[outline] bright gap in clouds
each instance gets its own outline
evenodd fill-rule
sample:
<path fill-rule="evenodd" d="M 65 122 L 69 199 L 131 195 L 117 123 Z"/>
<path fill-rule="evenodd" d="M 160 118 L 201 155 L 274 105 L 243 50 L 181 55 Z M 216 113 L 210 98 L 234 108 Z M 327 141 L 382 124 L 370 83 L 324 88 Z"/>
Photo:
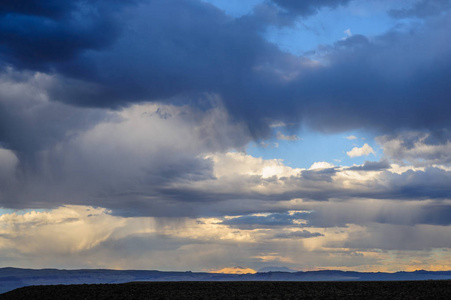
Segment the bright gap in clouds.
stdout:
<path fill-rule="evenodd" d="M 300 56 L 306 52 L 315 50 L 320 45 L 330 45 L 349 36 L 345 31 L 349 30 L 354 34 L 361 34 L 369 37 L 382 34 L 394 27 L 400 21 L 394 19 L 386 14 L 387 5 L 397 9 L 403 6 L 404 3 L 373 1 L 352 1 L 347 5 L 332 9 L 330 8 L 321 8 L 317 13 L 310 16 L 299 17 L 293 22 L 292 26 L 269 26 L 265 33 L 265 38 L 269 41 L 277 45 L 280 49 Z M 205 0 L 203 1 L 211 4 L 222 10 L 231 17 L 238 18 L 255 13 L 254 10 L 258 5 L 265 5 L 265 1 L 259 0 L 242 1 L 236 0 L 222 1 L 224 0 Z"/>
<path fill-rule="evenodd" d="M 247 153 L 255 157 L 261 157 L 264 159 L 283 159 L 285 164 L 291 167 L 298 168 L 309 168 L 314 162 L 324 161 L 337 166 L 351 166 L 354 164 L 362 165 L 365 161 L 379 161 L 383 153 L 381 148 L 374 141 L 374 137 L 366 133 L 355 131 L 327 135 L 309 131 L 302 131 L 297 135 L 298 139 L 286 140 L 288 139 L 281 139 L 276 136 L 269 140 L 259 143 L 250 143 L 246 149 Z M 374 150 L 374 154 L 365 155 L 354 157 L 350 157 L 347 153 L 356 147 L 359 148 L 364 147 L 365 143 Z M 348 136 L 355 136 L 356 139 L 349 140 Z M 280 128 L 275 128 L 275 132 L 279 132 Z"/>
<path fill-rule="evenodd" d="M 387 8 L 387 3 L 381 4 L 380 1 L 352 1 L 346 6 L 342 6 L 334 9 L 326 8 L 320 9 L 318 13 L 312 16 L 297 19 L 293 27 L 269 27 L 266 33 L 266 38 L 270 41 L 278 45 L 282 50 L 298 55 L 302 55 L 311 51 L 315 52 L 318 46 L 331 45 L 340 40 L 346 39 L 350 36 L 346 31 L 350 32 L 354 35 L 363 35 L 369 37 L 380 35 L 395 27 L 400 21 L 390 17 L 386 12 Z M 398 8 L 400 5 L 396 3 L 388 3 L 394 8 Z"/>

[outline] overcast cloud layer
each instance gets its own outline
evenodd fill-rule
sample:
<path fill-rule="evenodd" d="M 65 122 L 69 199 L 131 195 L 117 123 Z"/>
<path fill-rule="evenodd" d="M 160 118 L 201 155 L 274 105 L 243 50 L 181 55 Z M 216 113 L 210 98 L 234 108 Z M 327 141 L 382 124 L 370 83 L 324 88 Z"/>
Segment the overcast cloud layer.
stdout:
<path fill-rule="evenodd" d="M 451 193 L 451 101 L 451 22 L 449 1 L 402 1 L 395 6 L 384 0 L 376 1 L 396 26 L 377 35 L 352 34 L 301 54 L 288 53 L 265 37 L 270 28 L 291 28 L 326 11 L 333 12 L 351 7 L 356 1 L 263 1 L 238 18 L 207 2 L 197 0 L 75 1 L 23 1 L 0 3 L 0 208 L 39 210 L 31 214 L 0 214 L 0 260 L 6 265 L 42 267 L 99 267 L 215 270 L 239 264 L 256 269 L 276 264 L 300 269 L 333 268 L 368 270 L 394 270 L 418 267 L 432 269 L 451 268 L 443 262 L 450 259 Z M 299 132 L 311 131 L 325 135 L 353 130 L 371 134 L 382 153 L 375 162 L 376 152 L 367 140 L 346 150 L 348 158 L 367 157 L 365 164 L 345 165 L 317 162 L 309 168 L 292 167 L 280 159 L 262 159 L 245 153 L 250 142 L 262 143 L 271 139 L 287 142 L 300 141 Z M 47 248 L 62 231 L 78 229 L 50 253 Z M 204 262 L 195 256 L 203 248 Z M 119 258 L 126 252 L 134 262 Z M 117 266 L 108 266 L 108 259 L 118 261 Z"/>

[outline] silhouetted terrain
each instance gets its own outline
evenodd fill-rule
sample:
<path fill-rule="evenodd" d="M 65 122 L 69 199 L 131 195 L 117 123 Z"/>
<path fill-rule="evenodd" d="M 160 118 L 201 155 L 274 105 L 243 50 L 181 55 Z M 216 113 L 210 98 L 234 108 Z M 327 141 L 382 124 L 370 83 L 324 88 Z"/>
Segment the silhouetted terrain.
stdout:
<path fill-rule="evenodd" d="M 6 268 L 0 268 L 0 294 L 17 288 L 34 285 L 79 284 L 102 284 L 123 283 L 137 281 L 254 281 L 384 281 L 401 280 L 405 281 L 410 280 L 436 280 L 451 279 L 451 271 L 433 272 L 425 271 L 386 273 L 367 273 L 324 270 L 325 271 L 293 272 L 295 273 L 283 272 L 265 272 L 253 274 L 236 275 L 228 274 L 217 274 L 197 272 L 169 272 L 137 270 L 104 270 L 100 269 L 74 270 L 42 269 L 38 270 L 30 269 Z"/>
<path fill-rule="evenodd" d="M 0 299 L 22 299 L 26 300 L 39 299 L 68 299 L 72 300 L 83 299 L 449 299 L 451 291 L 451 281 L 388 281 L 370 282 L 366 281 L 356 282 L 279 282 L 270 281 L 224 282 L 157 282 L 114 284 L 70 285 L 58 285 L 25 287 L 0 295 Z"/>

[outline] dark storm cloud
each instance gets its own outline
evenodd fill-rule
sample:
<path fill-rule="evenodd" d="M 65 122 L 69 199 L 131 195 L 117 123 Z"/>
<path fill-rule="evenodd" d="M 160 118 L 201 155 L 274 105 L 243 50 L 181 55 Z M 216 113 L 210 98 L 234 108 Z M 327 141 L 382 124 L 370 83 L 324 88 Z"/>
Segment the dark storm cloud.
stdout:
<path fill-rule="evenodd" d="M 221 224 L 244 230 L 249 230 L 261 228 L 292 227 L 305 228 L 309 228 L 313 227 L 318 228 L 347 227 L 351 224 L 366 226 L 373 224 L 387 224 L 403 226 L 430 225 L 447 226 L 451 225 L 451 206 L 446 204 L 440 204 L 440 202 L 430 203 L 425 203 L 417 202 L 411 203 L 401 202 L 394 200 L 384 200 L 368 203 L 369 200 L 357 200 L 348 202 L 334 201 L 327 203 L 312 203 L 306 207 L 312 208 L 311 212 L 290 214 L 286 212 L 273 213 L 262 216 L 254 215 L 245 215 L 230 219 L 224 220 Z M 306 230 L 277 234 L 273 238 L 303 238 L 323 236 L 321 233 L 313 233 Z M 302 221 L 300 225 L 295 221 Z"/>
<path fill-rule="evenodd" d="M 389 15 L 395 18 L 410 18 L 414 17 L 423 18 L 436 15 L 441 13 L 445 10 L 451 9 L 451 1 L 447 0 L 421 0 L 423 1 L 416 2 L 413 6 L 409 8 L 399 9 L 389 11 Z"/>
<path fill-rule="evenodd" d="M 358 35 L 336 43 L 323 57 L 330 63 L 324 66 L 318 65 L 306 58 L 298 57 L 283 52 L 262 38 L 260 32 L 250 25 L 254 20 L 250 17 L 232 21 L 211 7 L 187 2 L 172 11 L 176 20 L 154 17 L 151 24 L 144 22 L 138 26 L 151 30 L 141 37 L 139 33 L 124 38 L 110 54 L 89 57 L 77 63 L 77 69 L 87 63 L 86 74 L 108 91 L 106 97 L 90 98 L 68 100 L 74 103 L 88 105 L 119 105 L 125 99 L 157 99 L 173 97 L 181 93 L 194 93 L 207 90 L 221 95 L 224 105 L 235 118 L 245 121 L 256 136 L 269 133 L 264 120 L 281 119 L 289 123 L 301 120 L 318 130 L 337 131 L 366 126 L 389 132 L 397 128 L 417 128 L 432 127 L 439 128 L 449 125 L 447 114 L 450 108 L 447 96 L 451 91 L 447 79 L 451 74 L 448 36 L 449 19 L 444 18 L 434 24 L 425 25 L 425 29 L 412 30 L 409 34 L 392 32 L 370 41 Z M 152 4 L 152 12 L 161 16 L 168 4 L 162 5 L 157 2 Z M 128 64 L 116 66 L 119 58 L 126 60 Z M 92 66 L 96 66 L 99 73 L 91 74 Z M 147 38 L 148 43 L 136 42 Z M 129 44 L 137 45 L 130 50 Z"/>
<path fill-rule="evenodd" d="M 92 1 L 79 0 L 67 1 L 19 0 L 21 1 L 4 1 L 0 6 L 0 37 L 1 51 L 0 58 L 7 63 L 11 63 L 17 67 L 26 69 L 51 70 L 58 67 L 54 65 L 74 58 L 83 51 L 103 48 L 111 44 L 119 35 L 121 23 L 115 11 L 123 8 L 127 2 L 98 0 Z"/>
<path fill-rule="evenodd" d="M 388 196 L 388 198 L 413 199 L 425 199 L 429 198 L 446 199 L 450 197 L 450 191 L 447 186 L 451 181 L 451 172 L 439 168 L 429 167 L 422 171 L 414 171 L 410 170 L 400 174 L 388 173 L 386 179 L 390 184 L 390 188 L 384 191 L 380 190 L 379 197 L 384 198 Z"/>
<path fill-rule="evenodd" d="M 390 32 L 371 41 L 361 36 L 354 36 L 335 44 L 329 57 L 333 61 L 330 67 L 322 68 L 300 81 L 304 85 L 297 87 L 315 100 L 307 102 L 305 110 L 311 112 L 305 116 L 311 126 L 324 131 L 338 131 L 363 126 L 374 128 L 387 132 L 404 128 L 439 128 L 450 125 L 445 113 L 451 109 L 446 99 L 450 89 L 446 79 L 451 75 L 447 66 L 450 64 L 450 49 L 437 48 L 432 52 L 439 51 L 444 55 L 433 58 L 420 54 L 440 39 L 449 39 L 448 35 L 440 28 L 430 35 L 419 29 L 411 31 L 409 35 L 398 32 Z M 442 19 L 441 27 L 448 28 L 450 21 Z"/>
<path fill-rule="evenodd" d="M 137 101 L 176 101 L 181 98 L 195 99 L 200 93 L 209 92 L 219 95 L 224 105 L 235 119 L 245 121 L 255 138 L 268 137 L 270 120 L 281 120 L 287 123 L 301 122 L 319 130 L 329 132 L 365 127 L 386 131 L 408 128 L 441 128 L 449 125 L 448 113 L 451 108 L 447 96 L 451 92 L 448 80 L 451 74 L 449 19 L 446 11 L 435 19 L 413 28 L 407 33 L 393 31 L 372 39 L 357 35 L 318 50 L 319 64 L 307 57 L 300 57 L 284 52 L 264 38 L 264 31 L 271 25 L 254 13 L 234 20 L 212 5 L 195 0 L 177 1 L 154 0 L 123 7 L 117 4 L 111 9 L 104 9 L 106 2 L 77 2 L 64 9 L 60 4 L 46 15 L 33 10 L 4 14 L 0 29 L 3 46 L 1 52 L 3 60 L 20 68 L 50 69 L 67 77 L 60 85 L 48 89 L 52 99 L 83 106 L 118 108 Z M 337 1 L 276 1 L 282 7 L 299 11 L 311 12 L 311 7 L 336 6 Z M 70 16 L 61 20 L 53 16 L 64 13 Z M 32 29 L 20 31 L 25 26 Z"/>
<path fill-rule="evenodd" d="M 355 166 L 347 168 L 347 170 L 356 171 L 380 171 L 385 170 L 390 168 L 390 166 L 389 162 L 384 160 L 384 161 L 375 162 L 369 161 L 365 161 L 363 165 L 359 166 Z"/>
<path fill-rule="evenodd" d="M 442 145 L 450 142 L 451 140 L 451 131 L 447 128 L 443 128 L 438 130 L 429 131 L 427 136 L 423 142 L 427 145 Z"/>
<path fill-rule="evenodd" d="M 256 33 L 252 25 L 244 21 L 240 22 L 229 18 L 223 12 L 208 4 L 196 1 L 149 1 L 126 16 L 131 18 L 126 32 L 111 51 L 88 54 L 73 63 L 64 66 L 64 71 L 81 73 L 83 78 L 87 78 L 101 84 L 107 94 L 97 98 L 97 102 L 90 98 L 82 103 L 75 99 L 68 99 L 78 104 L 97 106 L 110 106 L 119 105 L 126 101 L 152 100 L 170 98 L 185 93 L 198 93 L 206 91 L 217 91 L 219 86 L 224 85 L 234 87 L 240 82 L 235 76 L 252 68 L 256 56 L 265 52 L 268 45 Z"/>
<path fill-rule="evenodd" d="M 50 0 L 46 1 L 38 0 L 7 0 L 0 3 L 0 14 L 6 14 L 10 13 L 17 14 L 30 15 L 41 16 L 51 18 L 59 18 L 66 15 L 74 8 L 76 3 L 82 1 L 68 1 Z"/>
<path fill-rule="evenodd" d="M 315 209 L 303 218 L 308 222 L 303 227 L 345 227 L 350 224 L 365 225 L 377 223 L 407 226 L 413 226 L 421 224 L 426 225 L 432 225 L 447 226 L 451 225 L 451 206 L 448 204 L 440 204 L 440 202 L 430 203 L 423 203 L 419 202 L 411 203 L 401 202 L 398 200 L 381 200 L 377 202 L 368 203 L 369 200 L 357 200 L 348 202 L 332 202 L 325 205 L 316 205 Z"/>
<path fill-rule="evenodd" d="M 420 211 L 417 216 L 419 224 L 429 224 L 436 225 L 447 226 L 451 225 L 451 205 L 435 204 L 437 205 L 430 205 L 422 207 Z"/>
<path fill-rule="evenodd" d="M 392 226 L 385 224 L 377 224 L 368 227 L 368 234 L 363 235 L 358 233 L 351 233 L 348 240 L 341 244 L 341 247 L 347 247 L 355 249 L 372 249 L 395 250 L 429 250 L 433 248 L 449 248 L 451 245 L 450 241 L 451 237 L 449 228 L 445 227 L 420 226 Z M 341 243 L 331 242 L 328 246 L 334 247 Z"/>
<path fill-rule="evenodd" d="M 323 7 L 335 8 L 336 6 L 347 4 L 351 0 L 306 0 L 302 1 L 292 0 L 272 0 L 273 2 L 289 11 L 290 12 L 298 15 L 305 16 L 311 15 L 317 13 L 318 10 Z"/>
<path fill-rule="evenodd" d="M 332 180 L 332 176 L 336 174 L 336 169 L 334 168 L 324 168 L 326 169 L 306 170 L 302 171 L 301 175 L 303 179 L 307 180 L 316 181 L 322 181 L 331 182 Z"/>
<path fill-rule="evenodd" d="M 387 166 L 382 163 L 367 163 L 348 171 L 381 170 L 381 177 L 354 186 L 340 181 L 338 169 L 304 170 L 299 176 L 263 178 L 259 175 L 243 176 L 238 180 L 214 179 L 212 162 L 199 156 L 205 153 L 243 147 L 252 135 L 257 138 L 269 137 L 271 123 L 275 121 L 306 124 L 320 131 L 330 132 L 358 128 L 374 129 L 389 134 L 384 149 L 390 159 L 388 144 L 402 129 L 420 129 L 429 134 L 422 144 L 446 146 L 449 134 L 439 130 L 450 125 L 451 63 L 451 19 L 447 12 L 411 27 L 409 31 L 393 31 L 371 38 L 355 35 L 332 45 L 320 47 L 307 58 L 284 52 L 263 37 L 268 25 L 260 15 L 252 14 L 233 19 L 210 4 L 193 0 L 138 1 L 126 6 L 111 1 L 74 1 L 66 5 L 56 2 L 41 6 L 32 1 L 20 6 L 8 2 L 0 8 L 0 59 L 10 67 L 3 68 L 0 110 L 0 143 L 19 157 L 22 181 L 1 192 L 4 207 L 27 208 L 31 201 L 46 208 L 69 203 L 95 205 L 116 209 L 117 214 L 178 216 L 219 215 L 225 211 L 240 214 L 241 204 L 246 212 L 259 212 L 251 203 L 280 202 L 297 198 L 316 200 L 367 198 L 386 199 L 443 199 L 449 197 L 450 172 L 437 168 L 399 174 L 383 171 Z M 190 115 L 193 121 L 143 125 L 143 139 L 127 141 L 137 130 L 135 125 L 118 131 L 114 121 L 109 122 L 106 109 L 124 107 L 140 101 L 168 102 L 200 108 L 197 114 L 185 106 L 179 116 Z M 222 105 L 233 119 L 203 118 Z M 106 131 L 95 132 L 91 140 L 76 139 L 100 123 Z M 439 148 L 427 159 L 447 161 L 449 151 Z M 420 139 L 415 137 L 405 143 L 404 160 Z M 292 221 L 274 216 L 272 220 L 251 220 L 268 224 Z M 155 115 L 162 120 L 170 120 L 170 114 L 158 110 Z M 182 135 L 163 128 L 193 129 Z M 141 156 L 140 150 L 150 140 L 154 145 Z M 196 133 L 195 146 L 188 147 L 191 132 Z M 213 95 L 218 101 L 207 102 L 204 95 Z M 30 172 L 26 163 L 33 160 L 36 166 Z M 256 188 L 272 186 L 276 187 L 262 192 Z M 296 2 L 278 2 L 287 8 Z M 238 120 L 241 127 L 229 129 Z M 320 5 L 330 6 L 332 2 L 324 1 Z M 204 207 L 198 203 L 214 203 Z M 106 108 L 89 110 L 85 107 Z"/>
<path fill-rule="evenodd" d="M 59 102 L 50 102 L 46 100 L 47 96 L 45 88 L 59 84 L 58 79 L 44 74 L 34 74 L 30 72 L 18 72 L 7 68 L 0 73 L 0 144 L 3 148 L 12 149 L 20 158 L 23 164 L 35 164 L 36 153 L 47 149 L 57 143 L 69 139 L 81 131 L 89 129 L 97 123 L 108 119 L 106 112 L 88 109 L 70 107 Z"/>

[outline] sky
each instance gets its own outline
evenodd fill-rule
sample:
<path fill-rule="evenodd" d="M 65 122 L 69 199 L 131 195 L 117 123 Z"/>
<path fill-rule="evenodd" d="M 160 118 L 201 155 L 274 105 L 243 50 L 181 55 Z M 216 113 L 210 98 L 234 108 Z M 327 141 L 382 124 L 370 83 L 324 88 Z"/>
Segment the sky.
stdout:
<path fill-rule="evenodd" d="M 451 0 L 302 0 L 178 0 L 88 1 L 24 0 L 0 2 L 0 267 L 145 269 L 193 271 L 244 270 L 251 272 L 270 267 L 307 271 L 327 269 L 375 271 L 451 270 L 451 30 Z"/>

